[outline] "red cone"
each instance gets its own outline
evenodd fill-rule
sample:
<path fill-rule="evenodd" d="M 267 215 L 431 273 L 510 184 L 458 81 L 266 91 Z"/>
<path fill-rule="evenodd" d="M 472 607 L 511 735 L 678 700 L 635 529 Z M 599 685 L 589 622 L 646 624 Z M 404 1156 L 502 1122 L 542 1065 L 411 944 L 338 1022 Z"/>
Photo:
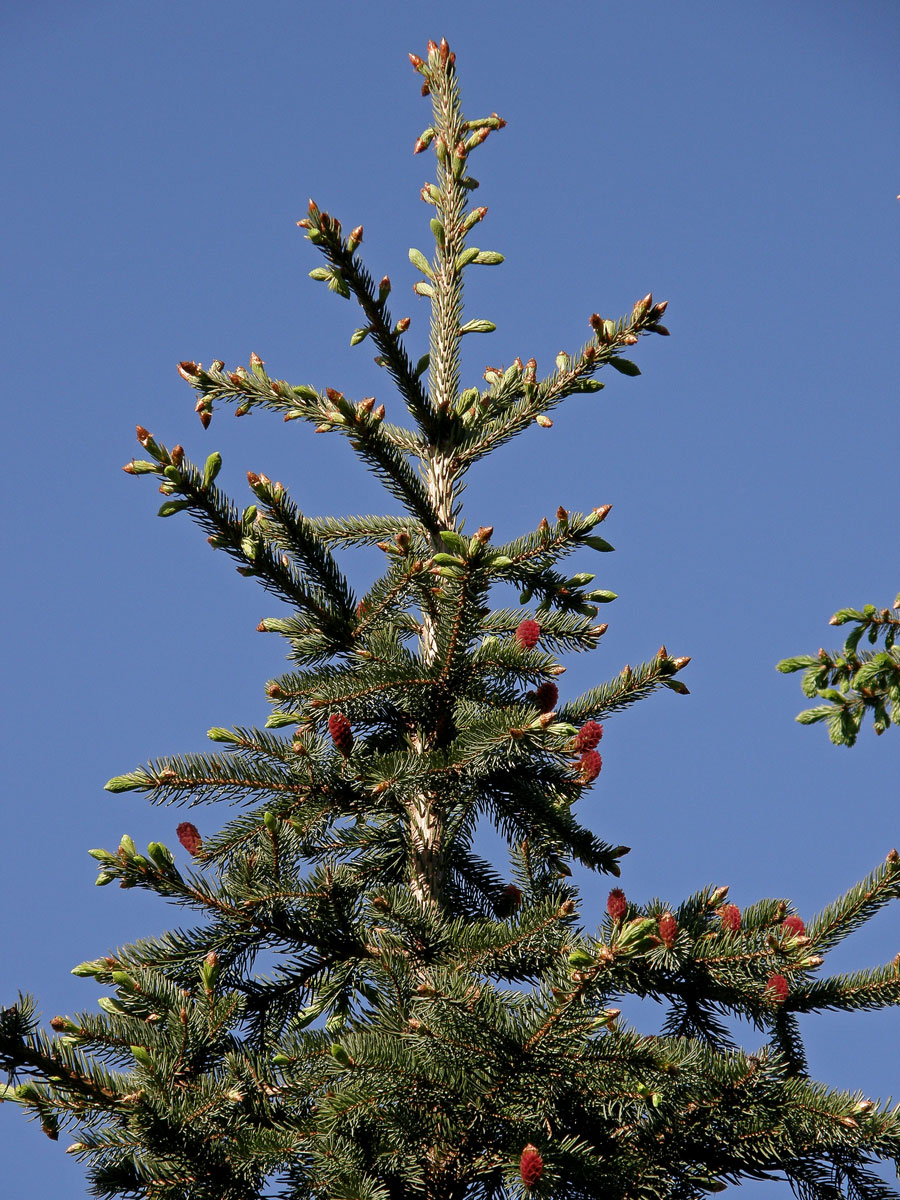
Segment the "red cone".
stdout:
<path fill-rule="evenodd" d="M 603 726 L 593 721 L 587 721 L 578 732 L 575 739 L 575 748 L 580 751 L 594 750 L 602 738 L 603 732 Z"/>
<path fill-rule="evenodd" d="M 329 733 L 338 752 L 345 758 L 349 756 L 352 750 L 354 740 L 351 725 L 345 715 L 339 712 L 333 714 L 329 717 L 328 724 Z"/>
<path fill-rule="evenodd" d="M 179 841 L 186 850 L 194 857 L 200 849 L 202 844 L 202 840 L 198 830 L 194 824 L 190 822 L 182 822 L 177 827 L 176 833 Z"/>
<path fill-rule="evenodd" d="M 520 1161 L 520 1176 L 525 1187 L 530 1190 L 535 1187 L 541 1177 L 543 1169 L 543 1160 L 536 1146 L 530 1143 L 523 1149 Z"/>
<path fill-rule="evenodd" d="M 524 619 L 519 625 L 516 631 L 515 639 L 520 646 L 525 649 L 532 649 L 538 642 L 540 635 L 540 627 L 537 622 L 531 619 Z"/>

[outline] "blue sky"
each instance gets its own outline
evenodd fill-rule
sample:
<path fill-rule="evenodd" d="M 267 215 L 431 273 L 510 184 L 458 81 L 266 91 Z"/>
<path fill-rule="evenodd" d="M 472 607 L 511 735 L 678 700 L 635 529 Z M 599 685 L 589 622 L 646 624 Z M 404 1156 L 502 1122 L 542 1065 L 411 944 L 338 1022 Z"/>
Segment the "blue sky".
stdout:
<path fill-rule="evenodd" d="M 265 720 L 264 682 L 283 668 L 279 640 L 254 633 L 277 606 L 210 549 L 187 519 L 157 520 L 153 485 L 121 475 L 139 422 L 192 456 L 223 451 L 223 480 L 244 503 L 248 467 L 285 481 L 308 513 L 382 511 L 385 502 L 342 443 L 260 414 L 238 423 L 221 412 L 204 434 L 174 363 L 185 358 L 243 363 L 256 350 L 277 376 L 379 397 L 394 420 L 402 415 L 366 345 L 350 351 L 353 311 L 306 277 L 318 260 L 295 226 L 311 194 L 348 226 L 362 222 L 372 274 L 390 273 L 414 353 L 427 348 L 427 303 L 412 296 L 408 246 L 428 247 L 427 211 L 417 197 L 430 165 L 410 151 L 429 114 L 405 55 L 445 33 L 456 51 L 467 113 L 500 112 L 509 126 L 478 152 L 479 200 L 490 207 L 478 243 L 506 254 L 504 266 L 470 277 L 468 315 L 492 318 L 499 330 L 467 350 L 467 383 L 477 383 L 485 364 L 535 356 L 541 369 L 586 338 L 590 312 L 617 317 L 649 289 L 669 302 L 671 338 L 642 341 L 639 380 L 614 376 L 599 396 L 583 397 L 473 471 L 466 496 L 469 526 L 490 522 L 502 537 L 533 528 L 544 513 L 613 503 L 604 531 L 618 552 L 581 565 L 618 594 L 601 651 L 573 661 L 561 690 L 572 695 L 657 651 L 691 655 L 688 697 L 661 695 L 606 724 L 603 775 L 579 814 L 608 840 L 633 846 L 621 882 L 630 896 L 678 899 L 706 883 L 729 884 L 740 906 L 764 895 L 790 896 L 808 917 L 876 865 L 900 838 L 896 806 L 900 732 L 865 733 L 851 752 L 792 722 L 803 701 L 796 678 L 775 673 L 778 658 L 838 643 L 826 620 L 839 605 L 890 602 L 900 586 L 896 541 L 899 8 L 889 0 L 643 3 L 263 4 L 18 0 L 0 16 L 5 168 L 2 188 L 4 393 L 6 852 L 0 883 L 2 1003 L 20 988 L 37 993 L 46 1016 L 94 1006 L 97 988 L 68 974 L 74 963 L 180 920 L 150 896 L 96 888 L 88 847 L 174 839 L 179 813 L 102 791 L 104 781 L 153 755 L 204 749 L 208 727 Z M 807 1019 L 813 1073 L 874 1097 L 897 1093 L 897 1013 Z M 42 1200 L 84 1192 L 78 1166 L 8 1106 L 0 1109 L 0 1150 L 7 1194 Z M 900 948 L 900 913 L 884 913 L 828 962 L 837 971 L 886 961 Z M 758 1184 L 744 1195 L 781 1197 L 783 1186 Z M 362 555 L 353 576 L 362 583 L 374 563 Z M 609 885 L 586 883 L 596 909 Z M 206 829 L 224 819 L 213 810 L 194 818 Z"/>

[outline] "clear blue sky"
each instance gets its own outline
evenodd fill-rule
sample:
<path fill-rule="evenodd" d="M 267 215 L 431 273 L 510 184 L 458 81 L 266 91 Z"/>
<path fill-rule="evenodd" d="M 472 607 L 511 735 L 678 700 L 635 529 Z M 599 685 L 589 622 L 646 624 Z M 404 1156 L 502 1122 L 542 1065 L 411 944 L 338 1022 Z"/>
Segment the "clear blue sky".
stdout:
<path fill-rule="evenodd" d="M 900 9 L 893 0 L 684 0 L 680 3 L 273 3 L 13 0 L 0 18 L 3 106 L 4 621 L 5 849 L 0 885 L 0 1003 L 33 990 L 47 1017 L 95 1005 L 97 988 L 68 974 L 74 963 L 180 920 L 143 892 L 94 889 L 89 846 L 115 846 L 122 832 L 172 843 L 179 812 L 102 791 L 104 780 L 156 754 L 204 749 L 207 727 L 265 720 L 264 682 L 282 669 L 281 643 L 254 630 L 277 606 L 208 546 L 187 519 L 157 520 L 154 486 L 122 475 L 137 421 L 193 457 L 221 449 L 224 481 L 244 503 L 248 467 L 285 480 L 308 513 L 379 511 L 384 503 L 342 442 L 260 414 L 238 423 L 221 412 L 204 434 L 174 364 L 182 358 L 244 362 L 255 349 L 278 376 L 377 397 L 401 417 L 366 344 L 350 352 L 352 308 L 306 278 L 317 257 L 295 227 L 310 194 L 348 225 L 363 221 L 372 273 L 389 272 L 413 322 L 408 341 L 421 354 L 428 338 L 425 302 L 412 297 L 408 246 L 428 247 L 427 212 L 417 196 L 430 165 L 410 151 L 429 114 L 405 55 L 445 33 L 456 52 L 469 115 L 499 111 L 509 124 L 478 153 L 479 200 L 491 209 L 478 241 L 507 255 L 505 266 L 473 276 L 467 315 L 493 318 L 499 331 L 468 349 L 468 379 L 519 354 L 549 371 L 556 351 L 581 344 L 591 311 L 617 317 L 648 289 L 669 300 L 670 338 L 641 342 L 641 379 L 612 378 L 601 396 L 580 398 L 471 475 L 468 524 L 493 523 L 500 537 L 533 528 L 544 513 L 613 503 L 604 531 L 618 550 L 600 561 L 598 584 L 619 592 L 601 652 L 573 662 L 562 689 L 574 693 L 657 651 L 691 655 L 688 698 L 664 694 L 607 723 L 602 778 L 580 812 L 608 840 L 632 845 L 622 884 L 634 898 L 679 898 L 708 882 L 729 883 L 740 906 L 762 895 L 791 896 L 807 917 L 876 865 L 900 838 L 897 803 L 900 732 L 864 733 L 854 751 L 831 748 L 823 731 L 793 724 L 803 701 L 796 678 L 775 674 L 777 659 L 838 641 L 826 620 L 841 604 L 890 603 L 900 584 L 897 544 L 897 316 Z M 900 1092 L 897 1011 L 806 1020 L 814 1074 L 875 1097 Z M 4 1195 L 42 1200 L 83 1194 L 81 1170 L 10 1105 L 0 1109 Z M 830 961 L 836 969 L 875 964 L 900 950 L 900 911 L 888 911 Z M 744 1195 L 782 1197 L 784 1187 L 757 1184 Z M 208 830 L 226 816 L 214 810 L 195 817 Z M 598 906 L 609 881 L 587 887 Z"/>

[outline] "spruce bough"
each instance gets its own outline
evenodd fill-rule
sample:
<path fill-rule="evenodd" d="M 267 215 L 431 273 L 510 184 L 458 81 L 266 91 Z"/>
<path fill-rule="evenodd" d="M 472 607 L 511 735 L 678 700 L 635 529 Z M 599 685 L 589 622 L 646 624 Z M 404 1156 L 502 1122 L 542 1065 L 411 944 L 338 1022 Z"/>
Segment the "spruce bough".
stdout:
<path fill-rule="evenodd" d="M 833 626 L 851 625 L 851 629 L 841 651 L 829 652 L 821 647 L 816 654 L 786 658 L 776 665 L 783 674 L 804 671 L 802 686 L 805 696 L 823 701 L 797 715 L 797 722 L 808 725 L 826 721 L 830 740 L 835 745 L 854 746 L 866 714 L 871 716 L 876 734 L 881 735 L 892 724 L 900 723 L 900 645 L 896 642 L 900 625 L 900 593 L 890 610 L 869 604 L 860 610 L 849 608 L 840 609 L 828 622 Z M 872 650 L 858 649 L 863 636 L 872 647 L 883 637 L 883 648 Z"/>
<path fill-rule="evenodd" d="M 19 1104 L 54 1139 L 71 1127 L 95 1195 L 242 1200 L 258 1197 L 456 1200 L 464 1196 L 693 1197 L 781 1171 L 804 1198 L 893 1196 L 870 1167 L 900 1152 L 900 1118 L 860 1095 L 834 1092 L 808 1078 L 796 1017 L 815 1010 L 877 1008 L 900 999 L 897 964 L 848 976 L 820 977 L 823 954 L 899 893 L 898 853 L 807 925 L 783 900 L 763 900 L 740 913 L 723 887 L 702 889 L 679 905 L 636 904 L 614 886 L 598 930 L 586 932 L 569 864 L 618 877 L 625 848 L 600 840 L 571 811 L 601 770 L 602 720 L 657 690 L 688 691 L 677 676 L 687 661 L 665 650 L 579 697 L 559 701 L 560 653 L 595 650 L 605 630 L 598 606 L 615 598 L 587 573 L 563 574 L 558 564 L 577 550 L 610 551 L 597 529 L 610 509 L 568 513 L 507 544 L 494 544 L 492 528 L 463 533 L 459 492 L 467 468 L 575 393 L 598 391 L 600 369 L 639 373 L 623 353 L 646 333 L 667 333 L 649 294 L 618 322 L 591 316 L 592 337 L 540 378 L 534 360 L 485 371 L 486 387 L 461 387 L 460 339 L 494 325 L 463 317 L 464 273 L 503 258 L 469 243 L 487 210 L 472 206 L 474 151 L 504 123 L 497 115 L 466 121 L 460 109 L 454 59 L 445 42 L 412 59 L 435 114 L 414 150 L 434 150 L 438 172 L 421 196 L 433 209 L 434 254 L 409 251 L 431 310 L 429 353 L 414 362 L 403 344 L 409 321 L 389 314 L 390 280 L 375 284 L 357 252 L 363 237 L 312 204 L 301 225 L 325 262 L 311 274 L 363 311 L 352 344 L 369 338 L 412 418 L 408 428 L 387 424 L 383 405 L 273 378 L 255 354 L 247 369 L 180 363 L 206 427 L 217 404 L 267 408 L 343 436 L 399 503 L 399 516 L 312 518 L 303 514 L 282 484 L 250 472 L 254 502 L 241 511 L 216 487 L 217 453 L 200 468 L 138 428 L 145 456 L 124 469 L 159 479 L 163 516 L 188 511 L 222 550 L 291 609 L 258 627 L 286 638 L 293 668 L 266 688 L 274 707 L 265 729 L 210 730 L 222 753 L 158 759 L 106 786 L 143 792 L 155 803 L 241 802 L 244 812 L 212 836 L 183 820 L 177 833 L 190 867 L 159 842 L 140 853 L 127 835 L 114 853 L 96 849 L 98 883 L 147 888 L 199 915 L 198 924 L 76 966 L 106 989 L 98 1011 L 53 1019 L 45 1035 L 27 998 L 0 1014 L 0 1063 L 12 1076 L 1 1097 Z M 386 571 L 358 601 L 332 552 L 373 543 L 385 553 Z M 616 1002 L 627 994 L 663 1000 L 668 1012 L 661 1036 L 645 1036 L 621 1022 Z M 502 871 L 472 848 L 476 822 L 486 814 L 510 844 L 510 869 Z M 747 1017 L 764 1040 L 751 1054 L 734 1048 L 724 1019 Z M 521 591 L 519 608 L 490 609 L 491 587 L 512 583 Z"/>

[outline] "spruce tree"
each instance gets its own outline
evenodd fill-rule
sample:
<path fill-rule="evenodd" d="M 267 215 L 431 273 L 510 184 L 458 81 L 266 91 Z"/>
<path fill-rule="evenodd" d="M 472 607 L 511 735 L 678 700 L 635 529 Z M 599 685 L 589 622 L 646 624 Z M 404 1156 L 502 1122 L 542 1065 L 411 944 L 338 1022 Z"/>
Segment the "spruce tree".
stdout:
<path fill-rule="evenodd" d="M 803 711 L 795 718 L 802 724 L 826 722 L 830 740 L 837 745 L 854 746 L 866 714 L 871 715 L 876 734 L 880 735 L 893 723 L 900 723 L 900 645 L 896 641 L 900 623 L 900 594 L 897 595 L 892 610 L 869 604 L 862 609 L 842 608 L 830 618 L 829 624 L 833 626 L 852 625 L 841 651 L 828 652 L 821 647 L 815 656 L 806 655 L 787 658 L 777 663 L 777 669 L 784 673 L 805 672 L 802 682 L 803 693 L 810 698 L 817 698 L 822 702 Z M 883 646 L 877 650 L 860 649 L 859 645 L 864 636 L 871 647 L 883 639 Z"/>
<path fill-rule="evenodd" d="M 363 311 L 353 344 L 369 338 L 411 416 L 407 427 L 386 423 L 383 405 L 273 377 L 255 354 L 246 368 L 180 363 L 206 427 L 216 406 L 260 407 L 343 436 L 400 507 L 391 516 L 307 517 L 281 483 L 250 472 L 253 502 L 242 510 L 217 488 L 218 454 L 198 466 L 138 427 L 145 456 L 126 465 L 128 474 L 154 476 L 165 496 L 160 516 L 188 512 L 223 552 L 290 609 L 259 626 L 286 639 L 292 668 L 266 687 L 273 708 L 265 729 L 211 729 L 218 752 L 161 758 L 108 782 L 110 791 L 141 791 L 155 804 L 241 804 L 241 812 L 214 835 L 184 820 L 177 830 L 186 861 L 156 841 L 143 853 L 125 836 L 115 851 L 93 850 L 101 883 L 146 888 L 196 914 L 196 924 L 82 963 L 73 970 L 104 987 L 98 1010 L 55 1019 L 42 1032 L 31 1000 L 20 998 L 0 1015 L 0 1063 L 12 1076 L 4 1091 L 55 1140 L 66 1127 L 97 1196 L 247 1200 L 267 1194 L 299 1200 L 456 1200 L 464 1196 L 690 1198 L 781 1171 L 805 1200 L 894 1195 L 871 1166 L 900 1156 L 900 1117 L 861 1095 L 834 1091 L 808 1077 L 797 1016 L 819 1010 L 880 1008 L 900 1000 L 897 963 L 851 975 L 821 976 L 823 955 L 899 893 L 898 853 L 807 925 L 784 899 L 763 899 L 741 913 L 722 888 L 704 887 L 678 904 L 630 898 L 613 885 L 604 914 L 581 912 L 571 864 L 618 878 L 625 847 L 601 840 L 572 814 L 601 771 L 602 721 L 661 688 L 682 694 L 685 659 L 660 651 L 580 696 L 559 697 L 560 655 L 597 649 L 604 632 L 598 606 L 615 598 L 586 572 L 559 569 L 574 552 L 611 550 L 597 530 L 609 511 L 565 512 L 505 545 L 486 527 L 464 534 L 459 493 L 468 468 L 575 394 L 600 390 L 597 372 L 639 373 L 625 353 L 647 333 L 664 334 L 663 304 L 646 295 L 619 321 L 590 317 L 591 337 L 541 377 L 533 359 L 485 371 L 486 387 L 461 385 L 460 340 L 494 326 L 462 316 L 465 271 L 503 258 L 469 243 L 486 210 L 472 205 L 474 153 L 503 120 L 462 116 L 453 56 L 444 42 L 411 59 L 435 114 L 414 149 L 434 151 L 438 171 L 421 196 L 433 209 L 434 254 L 409 251 L 431 309 L 430 352 L 414 362 L 389 308 L 390 280 L 375 283 L 358 253 L 363 236 L 312 204 L 301 225 L 324 261 L 311 275 Z M 357 600 L 334 551 L 375 544 L 384 552 L 384 574 Z M 668 1013 L 660 1035 L 646 1035 L 622 1021 L 617 1004 L 626 995 L 659 999 Z M 509 864 L 487 862 L 473 844 L 477 822 L 487 816 L 509 845 Z M 761 1040 L 750 1052 L 733 1045 L 730 1017 L 749 1020 Z M 492 589 L 519 590 L 518 605 L 490 608 Z"/>

